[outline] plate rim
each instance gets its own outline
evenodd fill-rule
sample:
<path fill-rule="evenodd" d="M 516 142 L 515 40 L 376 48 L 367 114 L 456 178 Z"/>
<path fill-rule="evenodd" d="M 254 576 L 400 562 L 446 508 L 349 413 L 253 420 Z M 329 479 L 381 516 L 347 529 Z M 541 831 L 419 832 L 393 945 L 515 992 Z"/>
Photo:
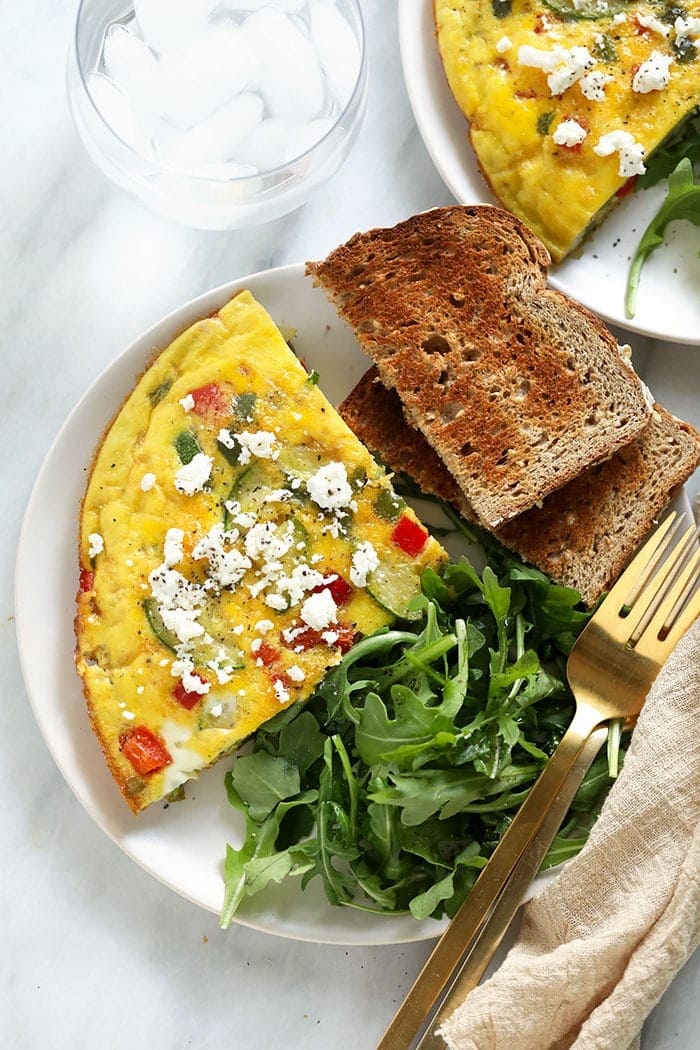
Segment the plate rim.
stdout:
<path fill-rule="evenodd" d="M 484 196 L 491 199 L 466 201 L 462 199 L 438 152 L 419 98 L 417 83 L 408 55 L 409 49 L 416 40 L 424 41 L 424 30 L 423 21 L 426 17 L 426 10 L 433 7 L 434 0 L 398 0 L 399 45 L 403 80 L 415 122 L 423 144 L 430 157 L 432 163 L 446 187 L 459 204 L 490 204 L 496 207 L 503 207 L 484 180 Z M 651 339 L 675 344 L 691 348 L 700 345 L 700 336 L 693 342 L 690 332 L 685 335 L 663 332 L 625 317 L 622 303 L 619 314 L 614 315 L 601 309 L 590 302 L 571 295 L 568 284 L 559 279 L 556 272 L 548 271 L 548 285 L 580 303 L 610 324 L 629 332 Z M 465 142 L 468 142 L 466 131 L 468 124 L 467 118 L 459 112 L 465 126 Z M 437 47 L 436 39 L 432 33 L 431 40 Z"/>

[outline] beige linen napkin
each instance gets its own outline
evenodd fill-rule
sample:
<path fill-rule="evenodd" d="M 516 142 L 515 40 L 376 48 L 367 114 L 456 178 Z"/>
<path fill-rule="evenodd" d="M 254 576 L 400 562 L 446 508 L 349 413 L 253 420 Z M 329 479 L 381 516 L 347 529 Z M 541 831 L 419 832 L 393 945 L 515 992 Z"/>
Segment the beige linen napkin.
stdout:
<path fill-rule="evenodd" d="M 441 1033 L 451 1050 L 620 1050 L 637 1045 L 643 1021 L 700 941 L 700 622 L 696 624 L 677 647 L 653 686 L 638 722 L 621 775 L 612 790 L 584 850 L 540 896 L 525 907 L 519 939 L 493 977 L 471 992 L 444 1024 Z"/>

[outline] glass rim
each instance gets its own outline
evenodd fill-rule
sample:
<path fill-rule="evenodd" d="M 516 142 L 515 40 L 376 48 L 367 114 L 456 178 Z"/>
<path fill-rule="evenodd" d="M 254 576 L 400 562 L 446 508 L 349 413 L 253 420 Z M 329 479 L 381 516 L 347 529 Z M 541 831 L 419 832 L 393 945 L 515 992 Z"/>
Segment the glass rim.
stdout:
<path fill-rule="evenodd" d="M 215 185 L 244 184 L 248 181 L 286 173 L 290 166 L 314 153 L 318 148 L 331 137 L 346 114 L 351 110 L 362 87 L 366 63 L 366 29 L 360 0 L 345 0 L 353 5 L 357 13 L 359 26 L 360 60 L 357 77 L 349 98 L 329 129 L 314 143 L 301 153 L 273 168 L 258 171 L 254 174 L 239 175 L 231 178 L 218 178 L 199 173 L 179 170 L 159 163 L 159 167 L 166 173 L 175 177 Z M 80 0 L 74 26 L 72 37 L 72 45 L 81 86 L 98 118 L 112 136 L 132 154 L 141 160 L 145 159 L 133 146 L 121 137 L 103 115 L 96 104 L 88 87 L 80 56 L 78 44 L 78 34 L 82 16 L 87 5 L 95 0 Z M 275 0 L 270 0 L 272 6 Z"/>

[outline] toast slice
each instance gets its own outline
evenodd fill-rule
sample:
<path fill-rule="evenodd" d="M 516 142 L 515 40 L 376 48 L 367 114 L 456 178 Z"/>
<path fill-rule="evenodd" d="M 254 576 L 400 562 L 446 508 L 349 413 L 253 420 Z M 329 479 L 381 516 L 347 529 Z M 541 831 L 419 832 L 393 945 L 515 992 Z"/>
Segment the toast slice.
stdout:
<path fill-rule="evenodd" d="M 591 465 L 605 459 L 639 435 L 649 421 L 652 406 L 641 381 L 620 354 L 615 339 L 591 312 L 546 285 L 549 257 L 545 248 L 517 218 L 491 206 L 452 206 L 417 215 L 393 227 L 356 235 L 320 263 L 308 263 L 306 268 L 354 330 L 363 349 L 375 360 L 385 386 L 397 389 L 409 424 L 421 431 L 448 468 L 482 524 L 492 529 L 530 508 Z"/>
<path fill-rule="evenodd" d="M 545 500 L 541 508 L 530 509 L 494 532 L 501 542 L 560 583 L 578 590 L 587 606 L 592 606 L 603 592 L 610 586 L 672 495 L 700 463 L 700 435 L 688 424 L 678 420 L 656 404 L 649 425 L 639 437 L 604 463 L 594 466 Z M 463 517 L 474 523 L 477 517 L 447 469 L 419 432 L 407 425 L 397 393 L 382 386 L 375 367 L 366 373 L 338 410 L 359 438 L 393 470 L 410 474 L 423 491 L 451 502 Z"/>

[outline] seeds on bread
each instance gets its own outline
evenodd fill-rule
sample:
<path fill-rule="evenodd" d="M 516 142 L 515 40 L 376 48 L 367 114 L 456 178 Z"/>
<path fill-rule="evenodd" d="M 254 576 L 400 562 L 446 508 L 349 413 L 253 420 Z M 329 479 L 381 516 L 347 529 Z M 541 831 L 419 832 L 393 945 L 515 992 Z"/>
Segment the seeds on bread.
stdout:
<path fill-rule="evenodd" d="M 604 325 L 586 309 L 546 285 L 549 256 L 542 244 L 519 220 L 498 208 L 453 206 L 422 213 L 394 227 L 356 235 L 321 262 L 306 264 L 309 272 L 353 328 L 363 349 L 375 360 L 384 385 L 397 390 L 408 422 L 422 433 L 445 464 L 482 524 L 492 529 L 521 513 L 570 481 L 585 468 L 607 458 L 639 435 L 649 421 L 651 409 L 642 385 Z"/>
<path fill-rule="evenodd" d="M 587 605 L 592 606 L 603 592 L 611 585 L 672 495 L 700 463 L 700 435 L 688 424 L 676 419 L 659 405 L 655 405 L 650 424 L 634 442 L 622 449 L 605 462 L 592 467 L 546 499 L 541 508 L 534 508 L 516 517 L 494 532 L 501 542 L 560 583 L 578 589 Z M 382 386 L 376 367 L 368 370 L 338 410 L 360 439 L 394 471 L 408 473 L 426 494 L 434 494 L 454 505 L 461 515 L 473 523 L 477 516 L 442 462 L 420 433 L 406 423 L 398 395 Z"/>

